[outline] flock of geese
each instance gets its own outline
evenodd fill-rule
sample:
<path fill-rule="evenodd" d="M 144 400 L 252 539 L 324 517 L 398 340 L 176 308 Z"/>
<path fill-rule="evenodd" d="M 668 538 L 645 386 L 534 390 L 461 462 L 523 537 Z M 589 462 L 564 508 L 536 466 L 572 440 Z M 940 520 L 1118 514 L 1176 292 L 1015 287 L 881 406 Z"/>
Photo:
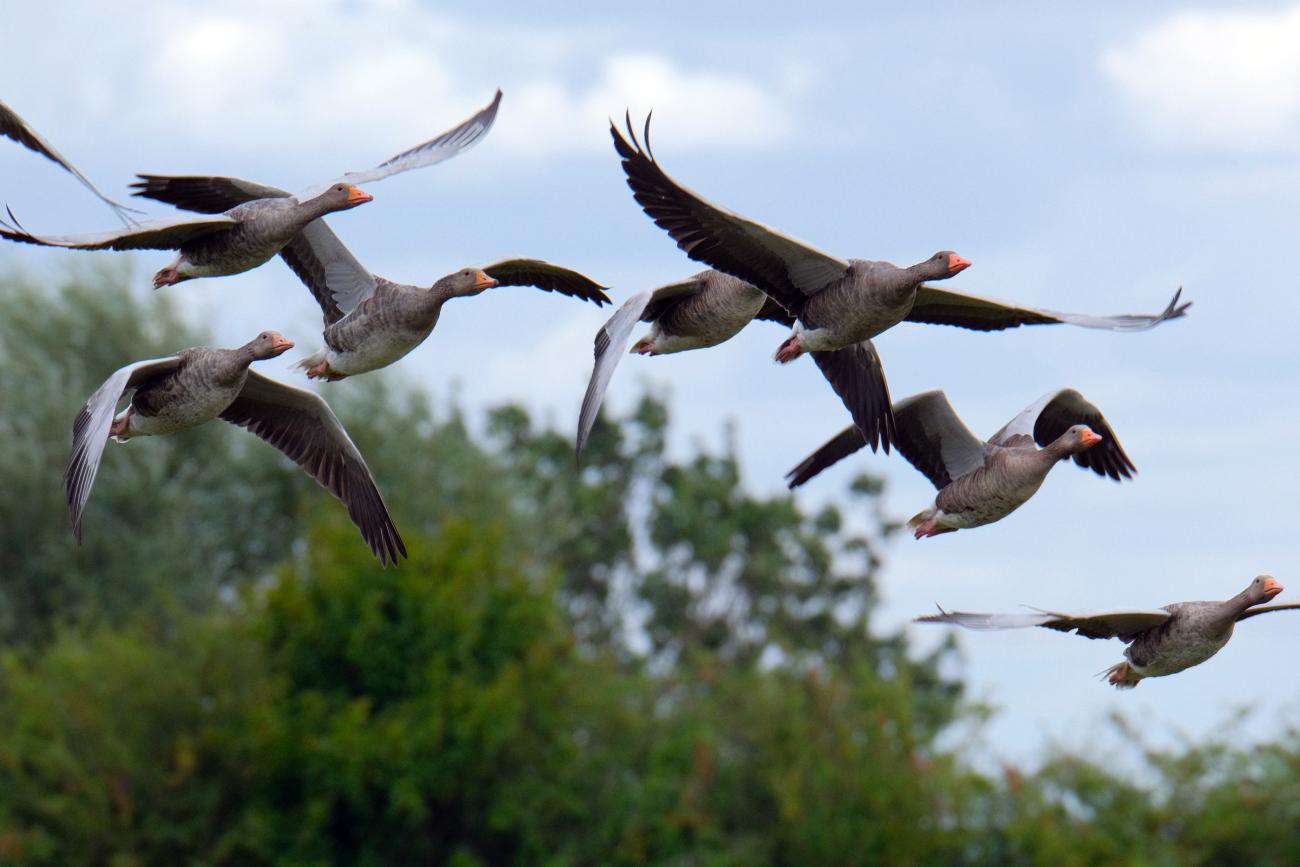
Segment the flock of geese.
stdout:
<path fill-rule="evenodd" d="M 615 369 L 638 321 L 651 324 L 630 352 L 654 357 L 723 343 L 757 318 L 791 329 L 774 354 L 782 365 L 808 354 L 842 401 L 852 423 L 786 474 L 791 489 L 862 448 L 898 452 L 935 485 L 935 500 L 907 523 L 918 538 L 999 522 L 1033 496 L 1054 466 L 1065 460 L 1119 482 L 1137 470 L 1101 411 L 1076 390 L 1062 387 L 1038 399 L 985 441 L 967 429 L 942 390 L 932 390 L 893 402 L 872 338 L 903 321 L 994 331 L 1026 325 L 1063 324 L 1116 331 L 1141 332 L 1187 314 L 1180 289 L 1159 314 L 1091 316 L 1014 305 L 935 286 L 970 267 L 970 261 L 946 249 L 911 267 L 829 254 L 701 198 L 665 173 L 651 151 L 649 117 L 639 139 L 628 116 L 623 130 L 611 122 L 612 141 L 637 204 L 687 255 L 709 269 L 627 299 L 596 334 L 594 369 L 579 412 L 576 452 L 579 462 Z M 503 96 L 500 92 L 468 120 L 365 171 L 353 172 L 298 193 L 234 177 L 139 175 L 133 193 L 198 215 L 138 224 L 135 210 L 105 195 L 13 110 L 0 101 L 0 133 L 59 164 L 114 210 L 123 225 L 119 230 L 77 235 L 39 235 L 25 229 L 10 210 L 0 225 L 0 236 L 11 241 L 81 250 L 174 250 L 177 256 L 153 276 L 154 287 L 248 271 L 278 255 L 308 288 L 324 315 L 323 348 L 296 363 L 308 377 L 332 382 L 387 367 L 429 337 L 446 302 L 504 285 L 528 285 L 600 306 L 611 302 L 603 285 L 578 272 L 540 259 L 514 258 L 452 272 L 427 287 L 397 283 L 369 272 L 351 253 L 323 218 L 372 201 L 361 185 L 450 159 L 484 138 L 494 121 Z M 250 365 L 293 349 L 293 341 L 267 330 L 237 349 L 190 348 L 162 358 L 134 361 L 116 370 L 88 399 L 73 423 L 73 445 L 64 479 L 72 531 L 80 542 L 83 516 L 107 441 L 173 433 L 219 418 L 245 428 L 286 455 L 341 500 L 368 545 L 384 566 L 406 556 L 406 548 L 362 456 L 322 396 L 260 375 Z M 1039 627 L 1126 642 L 1125 659 L 1102 673 L 1118 688 L 1132 688 L 1143 678 L 1173 674 L 1211 658 L 1229 640 L 1236 622 L 1257 614 L 1300 607 L 1300 603 L 1266 605 L 1283 587 L 1270 576 L 1259 576 L 1232 599 L 1082 615 L 1039 610 L 1014 615 L 943 611 L 916 620 L 979 629 Z"/>

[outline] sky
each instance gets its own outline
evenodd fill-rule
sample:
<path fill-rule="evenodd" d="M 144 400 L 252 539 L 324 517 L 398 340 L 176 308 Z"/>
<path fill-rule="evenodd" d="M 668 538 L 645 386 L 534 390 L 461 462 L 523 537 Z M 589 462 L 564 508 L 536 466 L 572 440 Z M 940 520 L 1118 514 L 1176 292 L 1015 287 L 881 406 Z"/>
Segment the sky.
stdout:
<path fill-rule="evenodd" d="M 500 116 L 487 139 L 450 162 L 372 185 L 373 202 L 330 219 L 337 233 L 375 274 L 424 285 L 455 269 L 512 255 L 538 256 L 591 274 L 621 298 L 700 270 L 633 203 L 609 141 L 608 118 L 654 110 L 654 152 L 671 176 L 709 199 L 839 255 L 909 264 L 951 248 L 975 263 L 947 285 L 1035 306 L 1089 313 L 1158 312 L 1178 286 L 1194 304 L 1188 317 L 1136 336 L 1058 327 L 985 334 L 903 324 L 877 339 L 894 398 L 941 387 L 972 430 L 987 436 L 1044 392 L 1073 385 L 1102 409 L 1140 473 L 1121 485 L 1062 464 L 1023 509 L 993 526 L 917 541 L 901 534 L 889 544 L 874 627 L 907 630 L 921 649 L 944 638 L 944 628 L 909 624 L 935 605 L 970 610 L 1149 608 L 1180 600 L 1228 598 L 1261 572 L 1275 575 L 1300 600 L 1292 521 L 1299 484 L 1295 256 L 1300 214 L 1300 3 L 1100 3 L 1047 9 L 1014 4 L 624 3 L 430 5 L 409 0 L 230 0 L 222 4 L 76 1 L 5 8 L 6 101 L 112 196 L 137 172 L 230 174 L 296 190 L 375 163 L 460 121 L 504 89 Z M 1121 658 L 1122 645 L 1034 630 L 958 636 L 970 695 L 999 709 L 971 741 L 987 762 L 1035 763 L 1057 745 L 1105 756 L 1123 748 L 1107 719 L 1123 712 L 1158 746 L 1219 732 L 1242 707 L 1241 737 L 1266 737 L 1300 721 L 1295 658 L 1300 623 L 1281 613 L 1245 622 L 1224 652 L 1196 669 L 1119 694 L 1093 676 Z M 700 352 L 623 361 L 606 406 L 623 412 L 647 385 L 670 397 L 674 450 L 723 446 L 730 421 L 750 488 L 777 494 L 785 472 L 848 421 L 844 410 L 810 361 L 780 367 L 771 360 L 783 330 L 758 322 L 725 345 Z M 592 336 L 610 312 L 523 287 L 449 304 L 432 338 L 387 374 L 475 408 L 520 401 L 554 424 L 572 430 L 590 368 Z M 164 289 L 227 346 L 276 327 L 309 352 L 319 345 L 320 313 L 287 268 L 276 261 L 250 273 Z M 0 147 L 2 198 L 33 232 L 68 233 L 113 228 L 115 217 L 57 167 L 16 146 Z M 822 475 L 798 494 L 810 506 L 841 498 L 851 477 L 866 470 L 886 478 L 884 509 L 902 520 L 930 504 L 934 489 L 900 457 L 863 454 Z M 3 246 L 0 266 L 56 275 L 69 260 L 113 255 Z M 135 255 L 141 286 L 170 254 Z M 267 372 L 291 379 L 292 352 Z M 329 387 L 364 389 L 365 377 Z"/>

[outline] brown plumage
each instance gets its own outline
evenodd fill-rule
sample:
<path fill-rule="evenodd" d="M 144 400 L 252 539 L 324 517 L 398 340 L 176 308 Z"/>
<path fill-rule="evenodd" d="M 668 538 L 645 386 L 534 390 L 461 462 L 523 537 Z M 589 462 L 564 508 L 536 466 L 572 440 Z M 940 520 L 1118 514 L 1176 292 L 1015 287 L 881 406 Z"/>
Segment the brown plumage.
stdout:
<path fill-rule="evenodd" d="M 908 521 L 918 538 L 991 523 L 1013 512 L 1036 492 L 1054 465 L 1070 457 L 1080 466 L 1117 481 L 1137 471 L 1101 412 L 1074 389 L 1059 389 L 1043 396 L 986 441 L 981 441 L 962 423 L 942 391 L 930 391 L 907 398 L 894 405 L 897 433 L 894 442 L 900 453 L 940 490 L 933 505 Z M 864 446 L 864 439 L 856 427 L 847 428 L 786 474 L 790 488 L 799 486 L 827 467 Z"/>
<path fill-rule="evenodd" d="M 111 436 L 121 441 L 138 436 L 163 435 L 193 427 L 218 417 L 243 427 L 279 449 L 342 500 L 374 554 L 387 565 L 406 555 L 406 549 L 363 459 L 336 417 L 318 395 L 278 383 L 248 369 L 251 363 L 280 355 L 294 345 L 276 332 L 264 332 L 244 346 L 233 349 L 192 348 L 164 358 L 135 362 L 116 371 L 88 400 L 73 424 L 73 446 L 64 479 L 73 534 L 81 539 L 81 523 L 107 439 Z M 115 417 L 117 404 L 129 396 L 129 406 Z"/>

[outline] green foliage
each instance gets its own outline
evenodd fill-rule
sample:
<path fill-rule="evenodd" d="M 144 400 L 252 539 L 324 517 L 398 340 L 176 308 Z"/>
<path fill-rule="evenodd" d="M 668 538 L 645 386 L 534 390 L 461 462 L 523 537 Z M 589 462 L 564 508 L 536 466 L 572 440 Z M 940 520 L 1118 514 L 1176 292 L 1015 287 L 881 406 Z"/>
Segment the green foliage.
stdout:
<path fill-rule="evenodd" d="M 381 570 L 336 502 L 265 444 L 223 424 L 109 451 L 86 519 L 86 546 L 73 545 L 60 488 L 71 420 L 87 395 L 120 364 L 203 341 L 165 302 L 126 290 L 123 272 L 79 271 L 53 289 L 0 279 L 0 435 L 0 740 L 0 865 L 438 865 L 1293 864 L 1300 859 L 1300 730 L 1254 749 L 1223 739 L 1166 751 L 1144 745 L 1139 728 L 1122 730 L 1137 772 L 1121 776 L 1111 761 L 1061 753 L 1033 771 L 974 772 L 967 747 L 941 747 L 983 719 L 944 673 L 951 643 L 918 657 L 901 637 L 871 630 L 881 542 L 895 527 L 879 513 L 880 480 L 865 475 L 852 484 L 852 522 L 837 506 L 806 513 L 790 495 L 760 496 L 746 489 L 735 450 L 668 457 L 666 403 L 648 394 L 629 419 L 598 419 L 582 468 L 574 465 L 569 434 L 538 425 L 518 406 L 495 409 L 480 436 L 458 411 L 372 375 L 323 389 L 366 456 L 412 553 L 397 569 Z"/>
<path fill-rule="evenodd" d="M 1 475 L 4 485 L 0 515 L 0 644 L 43 642 L 57 623 L 119 622 L 165 596 L 197 611 L 211 605 L 221 587 L 253 580 L 282 554 L 284 540 L 293 536 L 293 517 L 306 487 L 273 450 L 226 425 L 209 425 L 187 433 L 108 447 L 83 524 L 83 546 L 74 544 L 61 482 L 70 449 L 72 421 L 87 398 L 114 370 L 133 360 L 161 356 L 204 341 L 204 337 L 185 324 L 163 296 L 145 297 L 124 287 L 129 276 L 124 270 L 88 269 L 71 272 L 59 286 L 48 287 L 13 278 L 0 281 L 0 403 Z"/>

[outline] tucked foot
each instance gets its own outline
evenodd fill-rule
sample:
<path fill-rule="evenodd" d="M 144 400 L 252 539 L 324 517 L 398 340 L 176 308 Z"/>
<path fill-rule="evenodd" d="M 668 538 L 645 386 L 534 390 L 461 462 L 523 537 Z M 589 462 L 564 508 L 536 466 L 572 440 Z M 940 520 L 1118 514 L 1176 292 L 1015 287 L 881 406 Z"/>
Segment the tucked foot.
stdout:
<path fill-rule="evenodd" d="M 793 334 L 780 345 L 775 355 L 775 360 L 783 364 L 791 362 L 804 352 L 800 339 L 799 334 Z"/>
<path fill-rule="evenodd" d="M 630 350 L 630 354 L 655 355 L 654 342 L 652 338 L 644 337 L 634 343 Z"/>
<path fill-rule="evenodd" d="M 163 286 L 174 284 L 186 279 L 177 268 L 171 267 L 160 269 L 153 278 L 153 288 L 157 289 Z"/>
<path fill-rule="evenodd" d="M 1107 679 L 1110 684 L 1121 690 L 1134 688 L 1142 677 L 1134 670 L 1129 662 L 1125 661 L 1117 664 L 1106 670 L 1103 674 L 1108 675 Z"/>
<path fill-rule="evenodd" d="M 321 361 L 312 366 L 306 368 L 306 375 L 312 379 L 324 379 L 331 382 L 338 381 L 347 377 L 348 374 L 338 372 L 331 369 L 328 363 L 328 359 L 322 359 Z"/>
<path fill-rule="evenodd" d="M 940 515 L 933 515 L 923 520 L 918 516 L 907 524 L 914 530 L 914 538 L 919 539 L 951 532 L 955 532 L 957 528 L 942 526 L 938 523 Z"/>
<path fill-rule="evenodd" d="M 124 437 L 129 429 L 130 411 L 129 411 L 117 417 L 111 423 L 108 433 L 108 437 Z"/>

